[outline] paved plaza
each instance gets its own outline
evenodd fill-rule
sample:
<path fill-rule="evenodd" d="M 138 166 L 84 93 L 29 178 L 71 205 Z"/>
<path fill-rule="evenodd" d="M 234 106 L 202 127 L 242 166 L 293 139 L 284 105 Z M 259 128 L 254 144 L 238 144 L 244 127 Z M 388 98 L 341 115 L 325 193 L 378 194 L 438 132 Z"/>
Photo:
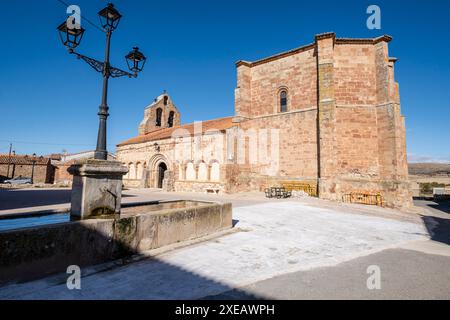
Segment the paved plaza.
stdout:
<path fill-rule="evenodd" d="M 0 288 L 0 299 L 161 299 L 282 298 L 289 299 L 344 298 L 380 299 L 389 298 L 416 298 L 420 299 L 439 298 L 450 298 L 450 250 L 448 238 L 450 226 L 445 207 L 436 207 L 436 203 L 417 202 L 421 209 L 416 213 L 404 213 L 382 208 L 341 204 L 310 198 L 283 200 L 267 200 L 259 193 L 224 196 L 197 194 L 166 193 L 153 190 L 126 190 L 123 202 L 193 198 L 199 200 L 227 201 L 233 203 L 234 231 L 216 238 L 157 254 L 149 253 L 151 258 L 107 269 L 88 268 L 82 280 L 82 290 L 68 291 L 64 274 L 22 284 L 11 284 Z M 372 265 L 380 266 L 382 286 L 380 290 L 369 290 L 366 285 L 367 268 Z M 32 199 L 34 190 L 21 191 L 22 208 L 1 210 L 0 214 L 9 214 L 33 209 L 25 205 L 33 201 L 22 196 L 26 191 Z M 43 202 L 34 209 L 63 209 L 69 205 L 61 199 L 59 203 Z M 19 198 L 13 195 L 14 191 L 0 190 L 0 199 L 5 199 L 12 191 L 12 199 Z M 64 191 L 48 189 L 47 193 Z"/>

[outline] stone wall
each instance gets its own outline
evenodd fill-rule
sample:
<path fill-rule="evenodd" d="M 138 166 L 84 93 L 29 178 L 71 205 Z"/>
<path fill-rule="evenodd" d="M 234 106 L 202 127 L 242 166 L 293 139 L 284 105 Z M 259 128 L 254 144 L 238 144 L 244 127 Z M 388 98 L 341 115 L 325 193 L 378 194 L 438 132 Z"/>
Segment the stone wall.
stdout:
<path fill-rule="evenodd" d="M 61 164 L 55 167 L 55 183 L 72 184 L 73 176 L 66 170 L 71 166 L 72 162 L 69 163 Z"/>
<path fill-rule="evenodd" d="M 336 146 L 338 150 L 337 167 L 337 172 L 343 177 L 380 178 L 378 155 L 377 113 L 375 107 L 342 107 L 336 109 L 336 134 L 338 138 Z"/>
<path fill-rule="evenodd" d="M 235 176 L 229 183 L 229 190 L 261 190 L 265 185 L 287 179 L 319 181 L 319 197 L 340 201 L 345 193 L 362 192 L 381 193 L 385 199 L 386 205 L 398 207 L 409 206 L 412 202 L 408 189 L 408 183 L 404 119 L 400 112 L 398 85 L 394 78 L 394 58 L 389 58 L 387 43 L 392 39 L 388 36 L 372 39 L 336 39 L 334 32 L 316 36 L 315 43 L 254 62 L 241 61 L 237 63 L 236 120 L 242 130 L 280 129 L 278 171 L 269 177 L 263 173 L 265 169 L 263 163 L 253 164 L 249 161 L 244 164 L 235 162 L 236 166 L 231 170 Z M 288 105 L 287 112 L 280 113 L 279 90 L 288 90 Z M 303 116 L 291 114 L 297 110 L 306 110 Z M 248 149 L 246 156 L 257 152 L 247 145 Z"/>
<path fill-rule="evenodd" d="M 193 192 L 206 193 L 212 191 L 210 190 L 219 191 L 215 193 L 222 193 L 227 191 L 224 183 L 216 182 L 207 182 L 187 181 L 176 181 L 174 186 L 174 190 L 180 192 Z"/>
<path fill-rule="evenodd" d="M 10 178 L 9 179 L 21 176 L 27 178 L 31 178 L 33 170 L 33 166 L 26 164 L 10 164 L 9 169 L 9 176 L 7 177 L 8 171 L 8 164 L 0 164 L 0 177 L 6 178 Z M 55 169 L 51 164 L 36 164 L 34 167 L 34 172 L 33 177 L 34 183 L 54 183 Z"/>
<path fill-rule="evenodd" d="M 333 78 L 334 94 L 337 105 L 345 105 L 362 106 L 373 105 L 377 103 L 376 86 L 376 77 L 375 48 L 374 44 L 354 44 L 348 43 L 346 44 L 337 44 L 332 47 L 332 52 L 328 58 L 332 59 L 334 76 Z"/>
<path fill-rule="evenodd" d="M 228 189 L 233 192 L 246 191 L 261 191 L 270 183 L 266 181 L 303 180 L 316 180 L 318 175 L 317 146 L 317 108 L 299 110 L 246 120 L 241 122 L 239 127 L 245 138 L 245 152 L 236 150 L 235 165 L 230 176 L 234 176 L 234 182 L 230 183 Z M 257 136 L 256 140 L 252 142 L 252 136 Z"/>
<path fill-rule="evenodd" d="M 288 111 L 310 108 L 317 105 L 317 77 L 315 51 L 313 45 L 295 54 L 270 61 L 262 63 L 254 62 L 251 68 L 245 62 L 237 63 L 238 82 L 236 92 L 236 98 L 235 115 L 238 117 L 248 117 L 250 118 L 267 115 L 272 115 L 278 112 L 279 108 L 279 91 L 286 88 L 288 95 Z"/>
<path fill-rule="evenodd" d="M 210 133 L 196 136 L 187 136 L 178 138 L 174 137 L 142 143 L 122 146 L 117 148 L 117 159 L 129 168 L 129 172 L 123 179 L 125 187 L 142 187 L 153 188 L 157 187 L 156 183 L 158 171 L 158 164 L 164 162 L 168 168 L 168 179 L 165 185 L 165 189 L 172 191 L 177 190 L 187 191 L 189 184 L 193 189 L 195 184 L 224 182 L 225 173 L 222 164 L 226 162 L 226 136 L 225 132 Z M 214 176 L 210 176 L 215 162 L 219 164 L 218 181 L 213 181 Z M 190 179 L 186 174 L 188 167 L 192 167 L 194 171 L 194 179 Z M 205 168 L 205 177 L 199 176 L 200 168 Z M 158 149 L 155 148 L 155 143 L 158 145 Z M 180 185 L 176 182 L 183 182 Z"/>

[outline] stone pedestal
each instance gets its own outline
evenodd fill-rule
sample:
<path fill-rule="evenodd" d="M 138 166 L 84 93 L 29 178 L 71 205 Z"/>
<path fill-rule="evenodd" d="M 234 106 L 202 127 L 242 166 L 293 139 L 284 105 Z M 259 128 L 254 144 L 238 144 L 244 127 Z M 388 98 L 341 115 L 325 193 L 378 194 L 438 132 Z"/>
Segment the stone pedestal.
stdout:
<path fill-rule="evenodd" d="M 129 170 L 120 163 L 122 162 L 113 161 L 88 159 L 77 162 L 68 168 L 68 172 L 73 175 L 73 181 L 71 197 L 71 217 L 78 219 L 86 219 L 104 216 L 112 216 L 120 214 L 121 206 L 122 178 Z"/>

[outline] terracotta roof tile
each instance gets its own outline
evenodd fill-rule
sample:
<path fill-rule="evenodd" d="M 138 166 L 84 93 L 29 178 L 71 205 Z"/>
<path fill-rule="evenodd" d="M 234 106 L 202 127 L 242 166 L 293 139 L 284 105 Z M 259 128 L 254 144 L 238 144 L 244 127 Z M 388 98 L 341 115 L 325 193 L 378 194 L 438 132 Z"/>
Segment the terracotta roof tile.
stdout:
<path fill-rule="evenodd" d="M 173 133 L 177 136 L 181 136 L 183 131 L 189 132 L 190 136 L 194 134 L 194 123 L 192 123 L 183 125 L 170 128 L 166 128 L 155 131 L 142 135 L 135 137 L 120 143 L 116 146 L 121 146 L 146 142 L 164 139 L 171 138 Z M 206 121 L 201 122 L 202 133 L 209 131 L 216 130 L 223 131 L 236 125 L 232 121 L 233 117 L 227 117 L 225 118 L 220 118 L 212 120 Z"/>

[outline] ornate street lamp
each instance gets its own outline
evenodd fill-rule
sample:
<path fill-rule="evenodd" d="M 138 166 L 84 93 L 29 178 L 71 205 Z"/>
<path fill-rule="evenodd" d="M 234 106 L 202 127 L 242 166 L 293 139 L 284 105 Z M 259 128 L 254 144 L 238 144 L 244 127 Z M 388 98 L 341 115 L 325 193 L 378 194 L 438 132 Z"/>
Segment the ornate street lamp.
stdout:
<path fill-rule="evenodd" d="M 137 73 L 142 71 L 146 61 L 146 57 L 140 52 L 138 47 L 134 47 L 132 51 L 125 57 L 130 71 Z"/>
<path fill-rule="evenodd" d="M 115 6 L 111 3 L 110 2 L 107 6 L 98 13 L 100 21 L 101 24 L 104 29 L 111 29 L 111 31 L 115 30 L 117 27 L 119 23 L 122 16 L 114 7 Z"/>
<path fill-rule="evenodd" d="M 81 26 L 77 26 L 73 28 L 69 28 L 67 23 L 69 22 L 65 21 L 57 28 L 59 32 L 59 35 L 61 39 L 62 43 L 70 49 L 75 49 L 80 43 L 82 38 L 85 31 Z"/>
<path fill-rule="evenodd" d="M 98 112 L 99 120 L 99 127 L 97 141 L 97 145 L 94 158 L 101 160 L 107 160 L 106 135 L 106 127 L 107 119 L 109 115 L 107 102 L 108 82 L 110 77 L 116 78 L 124 76 L 133 77 L 137 77 L 138 73 L 142 71 L 145 64 L 146 58 L 136 47 L 126 56 L 126 60 L 131 73 L 121 70 L 110 65 L 110 46 L 112 33 L 117 27 L 122 16 L 115 8 L 113 4 L 110 3 L 98 13 L 101 24 L 106 34 L 106 40 L 105 57 L 103 62 L 91 58 L 73 51 L 80 43 L 85 30 L 79 26 L 69 28 L 70 23 L 66 21 L 57 28 L 60 34 L 63 45 L 67 47 L 70 54 L 75 54 L 78 58 L 83 60 L 98 72 L 102 73 L 103 77 L 103 88 L 102 101 Z"/>

